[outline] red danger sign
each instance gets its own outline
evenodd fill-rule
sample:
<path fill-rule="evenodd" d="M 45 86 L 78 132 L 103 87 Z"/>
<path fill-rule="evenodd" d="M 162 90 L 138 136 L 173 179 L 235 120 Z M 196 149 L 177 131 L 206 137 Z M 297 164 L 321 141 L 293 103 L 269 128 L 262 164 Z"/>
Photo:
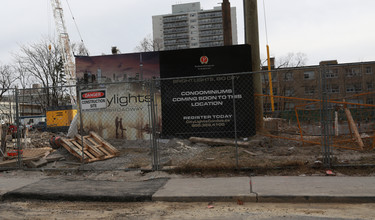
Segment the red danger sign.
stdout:
<path fill-rule="evenodd" d="M 84 111 L 89 110 L 93 110 L 105 108 L 107 107 L 106 92 L 107 91 L 102 89 L 100 90 L 91 90 L 81 91 L 81 99 L 80 101 L 81 105 L 81 109 Z"/>
<path fill-rule="evenodd" d="M 99 98 L 105 97 L 105 92 L 101 91 L 97 91 L 93 92 L 87 92 L 82 94 L 82 98 L 84 99 L 88 99 Z"/>

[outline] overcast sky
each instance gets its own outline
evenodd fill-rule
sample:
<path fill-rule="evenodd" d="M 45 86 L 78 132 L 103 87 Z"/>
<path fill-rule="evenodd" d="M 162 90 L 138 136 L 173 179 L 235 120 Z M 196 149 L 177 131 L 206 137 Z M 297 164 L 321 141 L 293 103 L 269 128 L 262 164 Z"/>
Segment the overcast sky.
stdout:
<path fill-rule="evenodd" d="M 307 65 L 317 65 L 321 60 L 337 59 L 339 63 L 350 62 L 375 61 L 375 0 L 265 0 L 265 4 L 268 32 L 268 42 L 270 46 L 271 56 L 282 57 L 288 54 L 301 52 L 307 55 Z M 187 0 L 68 0 L 79 29 L 86 46 L 92 55 L 110 54 L 111 46 L 116 46 L 124 53 L 132 53 L 141 39 L 152 33 L 152 16 L 171 13 L 171 4 L 181 3 L 198 2 Z M 18 53 L 20 45 L 40 42 L 44 37 L 55 37 L 55 29 L 50 0 L 1 0 L 0 15 L 0 63 L 12 63 L 11 53 Z M 263 0 L 258 0 L 260 43 L 261 58 L 266 59 L 266 45 Z M 244 44 L 243 0 L 230 0 L 232 6 L 237 8 L 238 37 L 239 43 Z M 72 42 L 80 42 L 78 32 L 75 27 L 66 0 L 62 0 L 65 18 L 70 37 Z M 202 9 L 210 9 L 222 2 L 221 0 L 201 0 Z"/>

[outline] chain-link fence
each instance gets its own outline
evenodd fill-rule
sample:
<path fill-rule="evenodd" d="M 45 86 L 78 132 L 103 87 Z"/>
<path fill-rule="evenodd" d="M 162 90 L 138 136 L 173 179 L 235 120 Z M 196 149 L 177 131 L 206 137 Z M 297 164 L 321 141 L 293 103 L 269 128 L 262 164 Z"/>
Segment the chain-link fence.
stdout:
<path fill-rule="evenodd" d="M 84 169 L 95 170 L 167 169 L 172 168 L 184 170 L 219 170 L 244 168 L 259 169 L 297 167 L 302 172 L 307 172 L 301 167 L 374 166 L 375 121 L 373 81 L 375 82 L 374 74 L 351 67 L 331 65 L 272 70 L 255 73 L 243 73 L 160 79 L 156 78 L 144 81 L 134 80 L 79 84 L 76 88 L 79 103 L 78 107 L 70 105 L 69 87 L 51 88 L 38 88 L 12 91 L 2 102 L 2 117 L 3 123 L 2 144 L 2 168 Z M 262 91 L 255 91 L 253 83 L 254 74 L 260 75 Z M 262 112 L 256 111 L 260 102 Z"/>
<path fill-rule="evenodd" d="M 34 162 L 52 151 L 49 142 L 50 134 L 46 133 L 47 129 L 47 119 L 48 117 L 49 127 L 51 131 L 58 132 L 52 128 L 60 125 L 56 124 L 59 120 L 60 116 L 50 114 L 52 109 L 68 105 L 70 101 L 67 91 L 69 88 L 65 87 L 47 88 L 43 88 L 39 86 L 34 86 L 34 88 L 28 89 L 9 89 L 1 98 L 1 113 L 2 133 L 1 138 L 2 142 L 1 149 L 2 162 L 0 168 L 21 168 L 25 166 L 36 168 L 40 166 Z M 70 121 L 64 123 L 65 128 L 69 127 Z"/>

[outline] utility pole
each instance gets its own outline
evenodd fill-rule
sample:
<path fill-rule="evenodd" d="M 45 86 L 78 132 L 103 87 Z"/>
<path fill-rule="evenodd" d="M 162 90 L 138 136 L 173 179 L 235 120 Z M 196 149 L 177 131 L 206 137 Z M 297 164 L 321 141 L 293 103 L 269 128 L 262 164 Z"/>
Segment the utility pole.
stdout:
<path fill-rule="evenodd" d="M 251 45 L 252 68 L 253 72 L 257 72 L 253 76 L 253 89 L 255 94 L 262 94 L 262 88 L 261 73 L 259 73 L 260 69 L 260 61 L 259 38 L 258 17 L 257 4 L 257 0 L 244 0 L 243 3 L 244 3 L 245 35 L 245 43 Z M 264 130 L 263 119 L 263 102 L 262 97 L 258 96 L 254 98 L 255 121 L 257 132 Z"/>

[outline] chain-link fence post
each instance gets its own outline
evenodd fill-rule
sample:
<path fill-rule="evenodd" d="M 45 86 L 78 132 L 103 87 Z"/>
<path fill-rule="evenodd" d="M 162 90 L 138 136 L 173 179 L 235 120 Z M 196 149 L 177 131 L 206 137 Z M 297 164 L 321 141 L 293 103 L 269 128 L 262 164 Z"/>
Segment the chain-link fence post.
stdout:
<path fill-rule="evenodd" d="M 326 74 L 327 68 L 328 67 L 324 66 L 320 68 L 321 76 L 321 94 L 322 98 L 321 115 L 321 127 L 322 145 L 323 163 L 326 168 L 328 168 L 331 166 L 330 157 L 330 121 L 331 116 L 329 111 L 328 100 L 328 95 L 326 79 Z"/>
<path fill-rule="evenodd" d="M 16 120 L 17 131 L 16 136 L 17 136 L 16 141 L 16 149 L 18 161 L 17 162 L 18 168 L 22 169 L 22 163 L 21 146 L 20 142 L 21 134 L 21 128 L 19 120 L 19 107 L 18 92 L 19 92 L 18 88 L 15 88 L 15 92 L 16 110 L 16 116 L 15 120 Z"/>
<path fill-rule="evenodd" d="M 232 82 L 232 86 L 233 104 L 233 110 L 234 128 L 234 133 L 235 143 L 236 161 L 236 167 L 238 170 L 239 162 L 239 155 L 238 148 L 237 127 L 236 109 L 236 105 L 235 98 L 236 97 L 235 90 L 234 75 L 231 76 Z"/>
<path fill-rule="evenodd" d="M 79 83 L 77 86 L 77 95 L 78 99 L 77 100 L 76 107 L 78 108 L 80 123 L 80 130 L 79 128 L 80 134 L 81 140 L 80 140 L 82 144 L 81 145 L 81 154 L 82 152 L 81 159 L 81 169 L 84 169 L 84 164 L 85 160 L 84 155 L 85 155 L 84 151 L 84 147 L 83 130 L 83 119 L 82 108 L 80 104 L 79 103 L 81 102 L 81 98 L 82 98 L 80 94 L 81 90 Z M 78 117 L 77 115 L 74 117 Z"/>
<path fill-rule="evenodd" d="M 159 159 L 158 150 L 157 135 L 157 131 L 156 129 L 157 125 L 156 106 L 154 106 L 158 103 L 155 100 L 155 85 L 156 81 L 153 79 L 152 78 L 150 85 L 150 107 L 151 105 L 150 112 L 151 110 L 150 114 L 152 130 L 151 140 L 152 156 L 152 169 L 155 170 L 159 170 Z"/>

